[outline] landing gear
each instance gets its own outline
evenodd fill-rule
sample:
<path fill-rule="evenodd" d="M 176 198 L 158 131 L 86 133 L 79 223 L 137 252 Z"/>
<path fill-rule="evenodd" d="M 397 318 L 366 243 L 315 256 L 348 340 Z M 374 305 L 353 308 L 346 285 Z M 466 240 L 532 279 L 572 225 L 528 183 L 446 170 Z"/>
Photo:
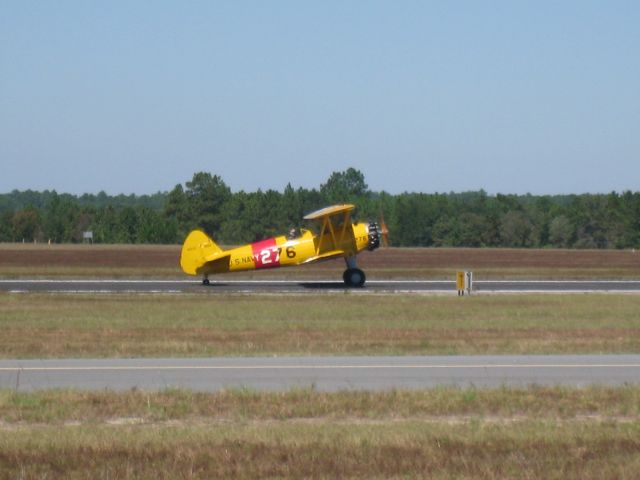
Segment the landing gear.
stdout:
<path fill-rule="evenodd" d="M 204 286 L 208 286 L 210 283 L 209 278 L 208 280 L 208 275 L 205 275 L 202 281 L 202 283 Z"/>
<path fill-rule="evenodd" d="M 361 287 L 365 284 L 366 278 L 365 273 L 361 270 L 357 268 L 348 268 L 343 274 L 343 279 L 345 283 L 348 287 Z"/>
<path fill-rule="evenodd" d="M 366 279 L 365 273 L 361 270 L 357 268 L 356 263 L 356 256 L 346 257 L 345 259 L 347 266 L 347 270 L 343 274 L 343 279 L 346 286 L 350 287 L 354 287 L 358 288 L 364 286 Z"/>

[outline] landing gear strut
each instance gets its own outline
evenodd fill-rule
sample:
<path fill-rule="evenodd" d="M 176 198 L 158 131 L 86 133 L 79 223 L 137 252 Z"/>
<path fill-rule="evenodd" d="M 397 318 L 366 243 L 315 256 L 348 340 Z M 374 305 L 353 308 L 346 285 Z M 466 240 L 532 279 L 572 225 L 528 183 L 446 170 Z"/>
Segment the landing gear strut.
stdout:
<path fill-rule="evenodd" d="M 355 257 L 346 257 L 345 260 L 347 264 L 347 269 L 343 274 L 343 279 L 346 286 L 351 287 L 356 287 L 358 288 L 364 286 L 366 279 L 365 273 L 356 266 L 356 261 Z"/>

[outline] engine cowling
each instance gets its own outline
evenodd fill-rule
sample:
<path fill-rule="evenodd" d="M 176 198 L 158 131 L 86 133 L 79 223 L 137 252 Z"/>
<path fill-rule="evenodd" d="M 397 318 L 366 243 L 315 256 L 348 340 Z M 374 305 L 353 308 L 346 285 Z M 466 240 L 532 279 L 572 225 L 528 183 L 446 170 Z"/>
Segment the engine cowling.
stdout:
<path fill-rule="evenodd" d="M 370 222 L 368 226 L 368 243 L 367 250 L 372 251 L 378 248 L 380 245 L 381 234 L 379 225 L 375 222 Z"/>

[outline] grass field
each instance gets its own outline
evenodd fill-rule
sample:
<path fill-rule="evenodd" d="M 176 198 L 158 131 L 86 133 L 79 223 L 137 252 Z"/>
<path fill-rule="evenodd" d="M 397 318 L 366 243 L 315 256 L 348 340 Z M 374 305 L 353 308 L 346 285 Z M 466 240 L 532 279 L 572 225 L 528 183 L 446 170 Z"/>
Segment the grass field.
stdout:
<path fill-rule="evenodd" d="M 273 393 L 238 390 L 210 394 L 179 391 L 155 392 L 96 392 L 50 391 L 34 393 L 0 392 L 0 479 L 31 478 L 168 478 L 302 478 L 567 479 L 637 478 L 640 471 L 640 386 L 573 388 L 532 387 L 525 389 L 436 389 L 427 391 L 353 392 L 325 393 L 310 389 Z M 457 297 L 450 296 L 354 295 L 347 292 L 339 294 L 272 296 L 214 295 L 61 295 L 0 293 L 0 358 L 306 355 L 511 354 L 526 353 L 637 353 L 640 349 L 640 295 L 520 295 Z M 477 279 L 528 278 L 570 279 L 575 278 L 626 279 L 640 277 L 640 255 L 626 251 L 491 250 L 453 249 L 392 249 L 363 254 L 359 259 L 369 278 L 453 278 L 456 269 L 473 269 Z M 0 245 L 0 278 L 33 277 L 179 278 L 179 246 L 66 246 Z M 339 279 L 345 263 L 339 261 L 298 268 L 248 274 L 243 278 Z"/>
<path fill-rule="evenodd" d="M 0 358 L 111 357 L 307 355 L 511 354 L 572 353 L 631 353 L 640 351 L 640 296 L 604 294 L 578 295 L 518 295 L 457 297 L 449 296 L 377 295 L 358 296 L 347 293 L 308 295 L 232 295 L 218 296 L 184 295 L 94 295 L 0 294 L 0 315 L 2 327 L 0 338 Z"/>
<path fill-rule="evenodd" d="M 447 388 L 421 392 L 345 392 L 329 394 L 306 389 L 280 393 L 229 391 L 209 394 L 175 391 L 152 393 L 135 391 L 126 393 L 53 391 L 34 394 L 0 393 L 0 478 L 426 478 L 551 478 L 576 479 L 633 478 L 640 469 L 640 387 L 571 389 L 535 387 L 524 390 L 463 390 Z"/>

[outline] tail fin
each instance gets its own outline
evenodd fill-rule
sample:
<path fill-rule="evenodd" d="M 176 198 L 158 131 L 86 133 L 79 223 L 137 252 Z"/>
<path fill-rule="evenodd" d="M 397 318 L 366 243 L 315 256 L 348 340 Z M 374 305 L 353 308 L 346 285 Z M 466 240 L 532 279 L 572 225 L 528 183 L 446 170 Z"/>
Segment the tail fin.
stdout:
<path fill-rule="evenodd" d="M 180 262 L 182 270 L 187 274 L 192 275 L 197 275 L 201 267 L 206 263 L 215 259 L 216 255 L 224 252 L 216 243 L 201 230 L 193 230 L 187 237 L 184 242 L 182 249 Z"/>

